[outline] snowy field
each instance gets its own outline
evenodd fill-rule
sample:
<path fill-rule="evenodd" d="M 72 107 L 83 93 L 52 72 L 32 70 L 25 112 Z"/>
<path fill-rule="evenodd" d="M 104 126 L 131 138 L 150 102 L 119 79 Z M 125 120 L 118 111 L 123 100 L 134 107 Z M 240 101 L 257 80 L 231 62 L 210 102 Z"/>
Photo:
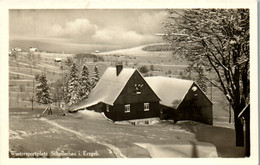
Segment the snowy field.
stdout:
<path fill-rule="evenodd" d="M 186 158 L 199 157 L 205 158 L 212 157 L 242 157 L 244 149 L 239 147 L 235 147 L 234 130 L 229 123 L 225 123 L 226 127 L 204 125 L 196 122 L 186 121 L 179 122 L 175 124 L 169 121 L 162 121 L 153 125 L 132 125 L 126 122 L 120 123 L 113 123 L 104 118 L 102 114 L 90 111 L 80 111 L 76 113 L 69 113 L 65 116 L 58 115 L 63 112 L 55 108 L 52 116 L 40 115 L 44 109 L 18 109 L 14 108 L 10 110 L 10 134 L 9 139 L 10 157 L 60 157 L 93 158 L 113 158 L 117 157 L 138 158 L 177 158 L 182 157 Z M 38 153 L 38 155 L 32 155 L 32 153 Z"/>

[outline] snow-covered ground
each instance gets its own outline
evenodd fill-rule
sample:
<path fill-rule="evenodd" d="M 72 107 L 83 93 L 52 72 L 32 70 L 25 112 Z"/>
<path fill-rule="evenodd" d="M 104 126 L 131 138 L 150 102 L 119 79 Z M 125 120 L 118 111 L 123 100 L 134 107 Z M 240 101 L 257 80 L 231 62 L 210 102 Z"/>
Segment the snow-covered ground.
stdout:
<path fill-rule="evenodd" d="M 175 158 L 183 157 L 181 158 L 198 157 L 204 158 L 213 157 L 239 157 L 243 155 L 243 149 L 235 147 L 234 138 L 234 129 L 205 125 L 200 123 L 189 121 L 182 121 L 175 124 L 173 122 L 163 121 L 153 125 L 142 125 L 120 124 L 116 124 L 107 120 L 101 113 L 86 110 L 75 113 L 70 113 L 65 116 L 59 116 L 59 111 L 54 111 L 54 116 L 43 116 L 39 118 L 34 117 L 37 111 L 23 110 L 11 110 L 10 117 L 10 148 L 13 150 L 23 150 L 16 145 L 31 151 L 45 150 L 47 151 L 61 149 L 63 145 L 71 145 L 66 147 L 69 150 L 85 150 L 81 147 L 72 147 L 75 146 L 84 146 L 80 143 L 84 142 L 88 146 L 90 145 L 99 153 L 99 157 L 132 157 Z M 45 146 L 40 144 L 46 144 L 47 141 L 48 145 Z M 32 142 L 38 145 L 32 145 Z M 68 140 L 72 138 L 74 140 Z"/>
<path fill-rule="evenodd" d="M 149 143 L 136 143 L 137 145 L 147 149 L 151 156 L 151 157 L 156 158 L 185 158 L 189 157 L 194 158 L 194 157 L 201 158 L 213 158 L 218 157 L 216 147 L 213 145 L 209 143 L 208 143 L 188 141 L 187 142 L 183 142 L 175 144 L 167 144 L 157 145 Z"/>

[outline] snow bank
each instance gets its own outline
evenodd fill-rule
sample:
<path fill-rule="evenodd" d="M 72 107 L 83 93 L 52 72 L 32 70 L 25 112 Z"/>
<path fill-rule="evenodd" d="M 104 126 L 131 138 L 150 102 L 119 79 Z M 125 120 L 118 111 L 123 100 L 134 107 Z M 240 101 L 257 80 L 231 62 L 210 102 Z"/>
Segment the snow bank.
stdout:
<path fill-rule="evenodd" d="M 146 118 L 144 119 L 136 119 L 132 120 L 120 121 L 116 121 L 115 124 L 126 124 L 130 125 L 128 124 L 137 125 L 153 125 L 161 123 L 158 121 L 161 119 L 157 118 Z"/>
<path fill-rule="evenodd" d="M 113 121 L 111 119 L 107 118 L 105 114 L 104 113 L 104 112 L 101 113 L 105 119 L 113 123 Z"/>
<path fill-rule="evenodd" d="M 209 143 L 197 142 L 191 142 L 187 141 L 187 142 L 180 144 L 171 144 L 173 145 L 165 144 L 159 145 L 148 143 L 134 143 L 137 145 L 147 150 L 152 158 L 185 158 L 189 157 L 198 158 L 211 158 L 218 157 L 216 147 L 213 145 Z"/>
<path fill-rule="evenodd" d="M 101 113 L 89 110 L 81 110 L 76 113 L 86 116 L 90 118 L 97 118 L 95 119 L 103 118 L 102 114 Z"/>
<path fill-rule="evenodd" d="M 115 124 L 126 125 L 130 125 L 132 124 L 128 121 L 116 121 Z"/>

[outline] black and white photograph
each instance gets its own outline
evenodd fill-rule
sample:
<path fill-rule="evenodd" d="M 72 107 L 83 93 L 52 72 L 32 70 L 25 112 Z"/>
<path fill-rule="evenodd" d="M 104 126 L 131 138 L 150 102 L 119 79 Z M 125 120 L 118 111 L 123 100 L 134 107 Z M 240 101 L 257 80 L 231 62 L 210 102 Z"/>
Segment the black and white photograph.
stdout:
<path fill-rule="evenodd" d="M 7 164 L 4 160 L 14 162 L 25 161 L 33 159 L 35 163 L 39 160 L 57 160 L 62 161 L 79 160 L 83 163 L 94 160 L 100 161 L 109 160 L 115 161 L 127 158 L 123 160 L 150 161 L 155 160 L 156 164 L 166 164 L 171 162 L 168 158 L 198 163 L 199 158 L 211 158 L 206 160 L 211 163 L 215 158 L 227 164 L 237 161 L 244 164 L 248 162 L 257 164 L 258 156 L 258 92 L 257 83 L 257 62 L 256 43 L 256 33 L 252 27 L 256 10 L 250 6 L 220 7 L 177 7 L 173 5 L 158 7 L 140 8 L 110 7 L 56 8 L 18 7 L 8 8 L 6 51 L 0 56 L 5 56 L 6 67 L 5 74 L 7 78 L 4 88 L 7 92 L 5 110 L 1 106 L 1 111 L 5 111 L 6 125 L 1 124 L 1 129 L 6 126 L 6 147 L 1 149 L 1 155 L 8 156 L 0 163 Z M 251 5 L 257 3 L 251 0 Z M 165 157 L 168 161 L 164 163 Z"/>

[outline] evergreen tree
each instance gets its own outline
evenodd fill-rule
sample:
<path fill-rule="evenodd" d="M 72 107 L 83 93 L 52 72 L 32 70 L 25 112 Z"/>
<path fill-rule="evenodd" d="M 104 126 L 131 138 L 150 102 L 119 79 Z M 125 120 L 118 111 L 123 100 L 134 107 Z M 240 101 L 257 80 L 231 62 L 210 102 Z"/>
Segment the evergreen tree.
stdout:
<path fill-rule="evenodd" d="M 35 75 L 36 84 L 35 87 L 34 91 L 35 89 L 35 100 L 37 103 L 44 104 L 48 104 L 52 102 L 52 100 L 50 96 L 50 88 L 47 82 L 46 76 L 43 72 L 40 76 L 39 74 Z"/>
<path fill-rule="evenodd" d="M 68 75 L 66 72 L 64 75 L 64 81 L 63 79 L 64 83 L 64 89 L 63 93 L 64 91 L 63 95 L 63 99 L 67 105 L 68 102 L 69 104 L 68 91 Z"/>
<path fill-rule="evenodd" d="M 79 92 L 80 100 L 82 100 L 88 97 L 88 95 L 91 89 L 91 82 L 89 76 L 89 71 L 87 65 L 83 65 L 81 72 L 80 84 L 80 88 Z"/>
<path fill-rule="evenodd" d="M 78 71 L 77 67 L 75 63 L 72 63 L 70 70 L 70 73 L 68 79 L 68 84 L 67 95 L 69 102 L 69 104 L 73 104 L 79 101 L 79 83 L 78 74 L 77 76 Z"/>
<path fill-rule="evenodd" d="M 95 64 L 94 67 L 93 75 L 92 80 L 92 88 L 94 88 L 99 80 L 99 70 L 97 64 Z"/>

